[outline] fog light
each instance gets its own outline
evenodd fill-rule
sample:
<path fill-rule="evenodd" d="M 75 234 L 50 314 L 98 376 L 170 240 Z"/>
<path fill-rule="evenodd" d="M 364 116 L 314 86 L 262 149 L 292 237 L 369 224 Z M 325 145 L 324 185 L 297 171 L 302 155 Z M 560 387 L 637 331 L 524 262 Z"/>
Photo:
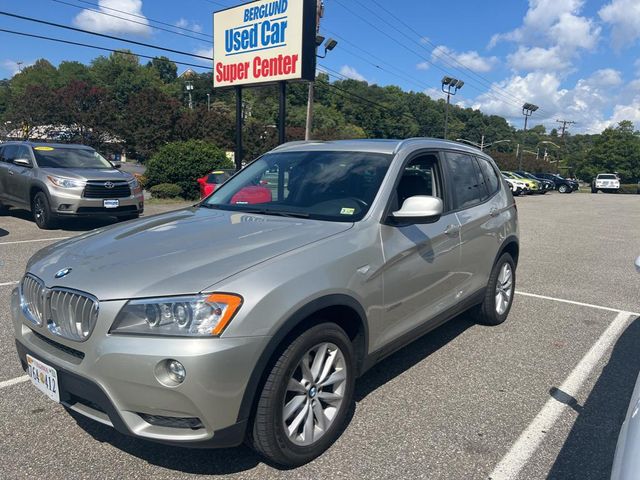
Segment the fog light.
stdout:
<path fill-rule="evenodd" d="M 186 371 L 184 366 L 179 362 L 175 360 L 169 360 L 167 363 L 167 369 L 169 376 L 174 382 L 178 383 L 182 383 L 185 379 L 186 375 Z"/>

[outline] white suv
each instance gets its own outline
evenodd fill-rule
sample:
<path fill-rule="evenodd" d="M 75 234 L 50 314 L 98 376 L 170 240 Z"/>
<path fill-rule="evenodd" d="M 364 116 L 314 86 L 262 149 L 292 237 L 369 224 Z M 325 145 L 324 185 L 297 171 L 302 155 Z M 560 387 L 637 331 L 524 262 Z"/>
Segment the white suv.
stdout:
<path fill-rule="evenodd" d="M 601 173 L 593 180 L 591 188 L 591 193 L 596 193 L 600 191 L 607 193 L 618 193 L 620 189 L 620 178 L 615 174 Z"/>

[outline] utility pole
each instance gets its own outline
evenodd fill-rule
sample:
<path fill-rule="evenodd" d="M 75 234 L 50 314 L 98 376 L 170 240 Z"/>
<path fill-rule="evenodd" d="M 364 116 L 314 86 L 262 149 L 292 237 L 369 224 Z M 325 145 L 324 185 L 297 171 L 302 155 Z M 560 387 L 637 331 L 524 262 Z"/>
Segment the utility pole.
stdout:
<path fill-rule="evenodd" d="M 210 93 L 207 93 L 207 110 L 210 111 L 211 109 L 210 97 Z"/>
<path fill-rule="evenodd" d="M 305 134 L 305 140 L 309 142 L 311 136 L 313 121 L 314 98 L 315 92 L 315 81 L 310 81 L 308 87 L 308 99 Z M 323 0 L 316 0 L 316 36 L 318 35 L 320 27 L 320 21 L 324 13 L 324 5 Z M 317 53 L 317 45 L 316 47 L 316 55 Z"/>
<path fill-rule="evenodd" d="M 556 122 L 562 124 L 561 134 L 561 138 L 563 141 L 564 148 L 565 150 L 565 155 L 567 152 L 566 139 L 565 134 L 567 129 L 567 125 L 572 125 L 577 123 L 575 121 L 565 120 L 556 120 Z M 559 157 L 556 163 L 556 174 L 560 173 L 559 172 Z"/>

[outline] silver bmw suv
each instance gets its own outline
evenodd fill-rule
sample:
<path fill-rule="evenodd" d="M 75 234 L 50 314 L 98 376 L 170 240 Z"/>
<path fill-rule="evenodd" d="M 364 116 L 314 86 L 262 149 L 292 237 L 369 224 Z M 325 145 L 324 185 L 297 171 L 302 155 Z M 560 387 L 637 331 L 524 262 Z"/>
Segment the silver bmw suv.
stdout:
<path fill-rule="evenodd" d="M 290 143 L 269 152 L 238 173 L 198 205 L 127 224 L 109 226 L 45 248 L 29 260 L 23 281 L 14 291 L 11 304 L 19 359 L 39 390 L 74 411 L 135 437 L 176 445 L 222 447 L 235 446 L 246 440 L 272 462 L 289 466 L 304 464 L 319 455 L 338 438 L 354 399 L 354 381 L 371 366 L 404 345 L 467 310 L 482 324 L 496 325 L 506 321 L 512 303 L 519 250 L 517 213 L 513 198 L 490 156 L 457 143 L 428 139 L 411 139 L 402 141 L 353 141 Z"/>
<path fill-rule="evenodd" d="M 11 206 L 30 210 L 38 227 L 44 229 L 55 228 L 59 219 L 77 216 L 114 216 L 123 219 L 137 218 L 143 211 L 144 203 L 142 190 L 133 176 L 117 169 L 92 148 L 80 145 L 22 142 L 9 142 L 0 145 L 0 208 Z"/>

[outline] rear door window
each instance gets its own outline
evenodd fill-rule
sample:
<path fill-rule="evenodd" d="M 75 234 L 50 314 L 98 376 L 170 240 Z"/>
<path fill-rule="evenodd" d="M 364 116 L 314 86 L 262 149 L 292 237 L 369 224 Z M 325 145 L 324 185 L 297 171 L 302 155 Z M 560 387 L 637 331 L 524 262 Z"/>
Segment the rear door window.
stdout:
<path fill-rule="evenodd" d="M 460 209 L 469 208 L 482 202 L 487 197 L 487 192 L 484 186 L 484 181 L 481 176 L 473 156 L 460 153 L 447 152 L 446 156 L 447 160 L 447 164 L 450 172 L 453 191 L 455 208 Z"/>
<path fill-rule="evenodd" d="M 493 167 L 489 161 L 481 157 L 477 157 L 477 160 L 488 196 L 491 196 L 496 193 L 499 189 L 499 180 L 497 175 Z"/>

